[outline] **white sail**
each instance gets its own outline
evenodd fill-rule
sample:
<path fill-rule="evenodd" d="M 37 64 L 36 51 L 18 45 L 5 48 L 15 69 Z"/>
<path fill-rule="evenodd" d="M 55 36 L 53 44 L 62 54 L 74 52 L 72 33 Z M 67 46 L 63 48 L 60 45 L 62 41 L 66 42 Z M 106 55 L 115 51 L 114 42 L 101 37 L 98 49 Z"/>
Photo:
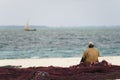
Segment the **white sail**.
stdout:
<path fill-rule="evenodd" d="M 27 22 L 24 29 L 26 30 L 30 30 L 30 27 L 28 22 Z"/>
<path fill-rule="evenodd" d="M 24 29 L 26 31 L 36 31 L 36 29 L 31 29 L 28 22 L 27 22 Z"/>

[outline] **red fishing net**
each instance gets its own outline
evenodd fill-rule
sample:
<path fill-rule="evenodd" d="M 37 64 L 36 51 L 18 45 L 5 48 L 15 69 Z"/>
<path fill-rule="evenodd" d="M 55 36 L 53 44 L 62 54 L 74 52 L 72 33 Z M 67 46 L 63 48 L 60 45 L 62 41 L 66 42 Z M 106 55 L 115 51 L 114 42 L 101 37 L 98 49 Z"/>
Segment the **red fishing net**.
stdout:
<path fill-rule="evenodd" d="M 112 79 L 110 80 L 116 79 L 120 79 L 120 66 L 112 65 L 107 65 L 109 64 L 105 61 L 102 62 L 97 64 L 95 64 L 81 63 L 81 64 L 68 67 L 56 67 L 52 66 L 46 67 L 34 67 L 24 68 L 20 68 L 8 66 L 0 67 L 0 80 L 105 80 Z"/>

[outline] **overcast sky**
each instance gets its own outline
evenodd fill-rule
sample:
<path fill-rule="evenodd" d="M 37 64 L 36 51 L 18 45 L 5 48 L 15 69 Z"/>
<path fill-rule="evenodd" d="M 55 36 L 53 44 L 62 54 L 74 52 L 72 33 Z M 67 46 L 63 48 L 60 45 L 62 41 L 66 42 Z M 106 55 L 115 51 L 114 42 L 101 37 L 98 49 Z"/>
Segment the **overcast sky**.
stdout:
<path fill-rule="evenodd" d="M 24 25 L 29 19 L 29 24 L 34 25 L 38 25 L 55 26 L 92 26 L 90 25 L 94 26 L 107 25 L 107 26 L 112 25 L 120 25 L 120 0 L 0 0 L 0 25 Z"/>

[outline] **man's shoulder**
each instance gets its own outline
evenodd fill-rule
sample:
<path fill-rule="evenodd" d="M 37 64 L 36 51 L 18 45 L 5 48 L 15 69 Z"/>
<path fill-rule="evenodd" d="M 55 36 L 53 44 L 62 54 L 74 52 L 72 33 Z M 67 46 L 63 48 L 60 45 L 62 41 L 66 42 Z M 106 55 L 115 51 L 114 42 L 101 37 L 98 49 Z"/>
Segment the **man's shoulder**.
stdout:
<path fill-rule="evenodd" d="M 97 48 L 93 48 L 97 50 L 99 49 Z"/>
<path fill-rule="evenodd" d="M 93 48 L 98 52 L 99 54 L 99 49 L 98 48 Z"/>

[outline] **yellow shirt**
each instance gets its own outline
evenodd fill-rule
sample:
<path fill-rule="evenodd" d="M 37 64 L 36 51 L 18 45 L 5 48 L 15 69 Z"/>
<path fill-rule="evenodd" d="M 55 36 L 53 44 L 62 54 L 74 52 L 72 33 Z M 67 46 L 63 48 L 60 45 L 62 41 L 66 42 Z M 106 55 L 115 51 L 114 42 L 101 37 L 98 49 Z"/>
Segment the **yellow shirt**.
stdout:
<path fill-rule="evenodd" d="M 93 63 L 94 62 L 98 62 L 99 52 L 100 51 L 96 48 L 89 48 L 86 50 L 85 51 L 83 55 L 83 59 L 85 60 L 85 62 Z"/>

